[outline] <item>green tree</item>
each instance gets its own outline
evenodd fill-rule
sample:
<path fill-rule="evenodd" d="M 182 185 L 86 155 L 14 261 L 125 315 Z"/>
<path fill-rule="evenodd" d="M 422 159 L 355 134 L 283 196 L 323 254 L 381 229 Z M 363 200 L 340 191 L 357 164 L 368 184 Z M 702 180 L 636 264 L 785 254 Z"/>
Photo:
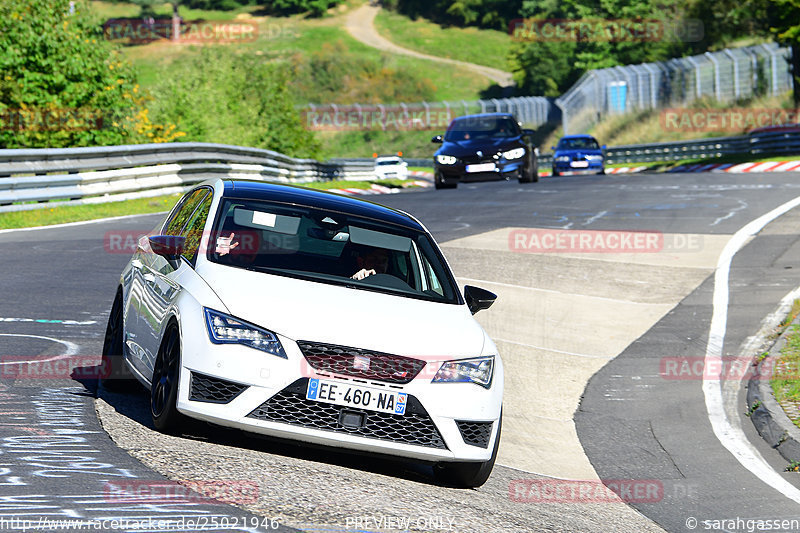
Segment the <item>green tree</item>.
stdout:
<path fill-rule="evenodd" d="M 295 108 L 288 86 L 289 70 L 287 66 L 254 54 L 240 54 L 230 47 L 204 47 L 186 59 L 168 66 L 160 80 L 152 89 L 154 100 L 152 111 L 154 119 L 177 124 L 186 134 L 185 141 L 215 142 L 265 148 L 293 156 L 312 157 L 318 155 L 319 145 L 313 133 L 305 129 L 299 113 Z"/>
<path fill-rule="evenodd" d="M 596 2 L 589 0 L 524 0 L 521 10 L 523 19 L 510 54 L 509 63 L 518 86 L 528 94 L 558 96 L 568 89 L 586 70 L 661 60 L 671 57 L 685 46 L 670 32 L 682 10 L 681 0 L 669 0 L 656 3 L 656 0 L 607 0 Z M 638 23 L 655 23 L 656 32 L 638 34 L 619 31 Z M 576 30 L 560 34 L 538 33 L 532 29 L 551 22 L 555 27 L 572 28 Z"/>
<path fill-rule="evenodd" d="M 770 0 L 766 6 L 767 18 L 770 32 L 778 42 L 791 48 L 791 69 L 793 80 L 793 100 L 796 108 L 800 108 L 800 0 Z"/>
<path fill-rule="evenodd" d="M 0 33 L 0 147 L 58 147 L 119 144 L 158 138 L 165 132 L 149 122 L 145 106 L 146 100 L 139 90 L 133 71 L 121 58 L 114 46 L 104 40 L 101 28 L 91 16 L 86 1 L 78 0 L 72 4 L 67 0 L 3 0 L 0 4 L 0 18 L 3 22 L 3 29 Z"/>
<path fill-rule="evenodd" d="M 522 0 L 387 0 L 383 4 L 399 12 L 412 17 L 423 17 L 442 24 L 461 26 L 475 26 L 503 30 L 508 28 L 511 21 L 519 17 Z"/>

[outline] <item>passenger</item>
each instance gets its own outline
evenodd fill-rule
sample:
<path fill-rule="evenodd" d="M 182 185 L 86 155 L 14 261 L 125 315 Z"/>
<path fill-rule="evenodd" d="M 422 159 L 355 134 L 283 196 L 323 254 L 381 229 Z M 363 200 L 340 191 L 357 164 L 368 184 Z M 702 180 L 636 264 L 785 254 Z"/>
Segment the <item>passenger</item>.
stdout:
<path fill-rule="evenodd" d="M 362 280 L 371 275 L 387 273 L 389 263 L 389 254 L 387 250 L 380 248 L 374 248 L 365 254 L 356 254 L 356 265 L 359 269 L 350 279 Z"/>

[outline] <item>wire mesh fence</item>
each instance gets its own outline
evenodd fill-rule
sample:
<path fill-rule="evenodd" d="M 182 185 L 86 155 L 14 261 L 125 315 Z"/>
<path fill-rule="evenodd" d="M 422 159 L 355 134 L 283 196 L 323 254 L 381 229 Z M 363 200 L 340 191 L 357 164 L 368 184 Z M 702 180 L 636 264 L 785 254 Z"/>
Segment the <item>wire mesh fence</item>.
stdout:
<path fill-rule="evenodd" d="M 706 97 L 722 102 L 731 102 L 743 98 L 764 95 L 777 95 L 792 88 L 792 80 L 789 65 L 791 49 L 779 47 L 775 42 L 736 49 L 725 49 L 721 51 L 660 62 L 624 66 L 588 71 L 564 94 L 554 101 L 562 111 L 562 124 L 565 133 L 577 133 L 585 130 L 605 116 L 643 110 L 685 106 L 694 100 Z"/>
<path fill-rule="evenodd" d="M 526 127 L 537 128 L 545 124 L 561 122 L 565 134 L 583 132 L 606 116 L 644 110 L 685 106 L 695 100 L 706 97 L 722 102 L 730 102 L 754 96 L 782 94 L 793 86 L 789 65 L 791 51 L 774 43 L 769 43 L 658 62 L 613 67 L 588 71 L 565 93 L 557 99 L 538 96 L 450 102 L 423 102 L 419 103 L 326 105 L 307 104 L 301 112 L 309 129 L 339 131 L 366 130 L 420 130 L 443 131 L 454 117 L 475 113 L 510 112 Z"/>
<path fill-rule="evenodd" d="M 307 128 L 314 130 L 329 131 L 388 130 L 419 130 L 444 131 L 454 117 L 478 113 L 505 112 L 513 114 L 517 119 L 528 127 L 535 128 L 550 122 L 556 122 L 560 119 L 559 110 L 553 103 L 553 98 L 537 97 L 518 97 L 485 100 L 382 104 L 309 104 L 301 109 L 301 115 Z"/>

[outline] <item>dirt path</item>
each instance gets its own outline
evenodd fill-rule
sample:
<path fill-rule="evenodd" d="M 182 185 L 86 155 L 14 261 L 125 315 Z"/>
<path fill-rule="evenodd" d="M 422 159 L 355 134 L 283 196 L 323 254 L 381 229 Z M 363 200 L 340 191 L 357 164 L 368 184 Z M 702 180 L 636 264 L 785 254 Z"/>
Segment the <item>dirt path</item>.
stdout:
<path fill-rule="evenodd" d="M 452 59 L 433 56 L 401 47 L 395 44 L 378 34 L 374 26 L 374 19 L 381 7 L 365 4 L 348 14 L 345 25 L 346 29 L 354 38 L 367 45 L 389 53 L 400 54 L 459 66 L 470 70 L 493 81 L 503 87 L 513 85 L 511 73 L 489 67 Z"/>

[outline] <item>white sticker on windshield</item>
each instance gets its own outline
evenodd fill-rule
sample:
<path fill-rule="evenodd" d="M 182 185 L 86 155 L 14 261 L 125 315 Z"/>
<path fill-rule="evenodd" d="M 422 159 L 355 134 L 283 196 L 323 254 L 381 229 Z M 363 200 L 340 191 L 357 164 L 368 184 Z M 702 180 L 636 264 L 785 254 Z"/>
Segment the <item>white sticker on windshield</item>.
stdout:
<path fill-rule="evenodd" d="M 274 227 L 276 220 L 276 215 L 272 213 L 263 212 L 259 211 L 253 211 L 252 219 L 252 223 L 255 224 L 267 227 Z"/>

